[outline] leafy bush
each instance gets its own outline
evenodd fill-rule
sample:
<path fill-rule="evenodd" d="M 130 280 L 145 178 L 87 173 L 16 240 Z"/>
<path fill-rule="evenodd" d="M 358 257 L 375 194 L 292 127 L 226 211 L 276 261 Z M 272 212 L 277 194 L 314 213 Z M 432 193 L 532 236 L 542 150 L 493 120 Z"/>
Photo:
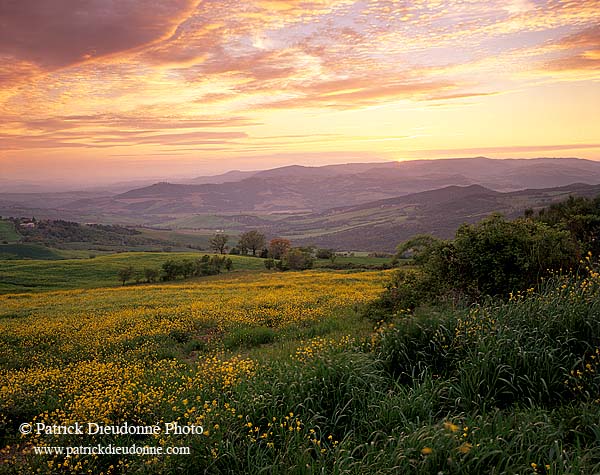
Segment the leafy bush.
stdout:
<path fill-rule="evenodd" d="M 595 255 L 600 255 L 600 196 L 593 199 L 582 197 L 576 197 L 570 196 L 566 201 L 554 204 L 547 208 L 540 210 L 536 219 L 541 222 L 568 231 L 579 244 L 581 248 L 582 254 L 590 252 Z"/>
<path fill-rule="evenodd" d="M 432 285 L 432 279 L 430 275 L 419 270 L 409 269 L 401 269 L 395 271 L 391 276 L 382 295 L 367 307 L 365 315 L 373 321 L 388 320 L 394 316 L 396 312 L 403 310 L 411 310 L 424 302 L 435 298 L 436 286 Z"/>
<path fill-rule="evenodd" d="M 275 260 L 272 258 L 267 258 L 266 260 L 265 258 L 264 264 L 265 268 L 269 270 L 273 269 L 275 266 Z"/>
<path fill-rule="evenodd" d="M 430 294 L 461 294 L 473 299 L 486 295 L 495 295 L 506 296 L 511 292 L 535 286 L 542 277 L 549 275 L 550 270 L 567 269 L 575 266 L 579 257 L 577 246 L 568 232 L 551 227 L 543 223 L 530 220 L 508 221 L 498 215 L 493 215 L 477 224 L 460 226 L 453 241 L 442 241 L 432 238 L 426 239 L 422 237 L 417 240 L 410 241 L 399 247 L 399 254 L 406 252 L 409 248 L 415 250 L 415 263 L 420 264 L 425 275 Z"/>
<path fill-rule="evenodd" d="M 283 270 L 287 269 L 294 270 L 304 270 L 312 268 L 314 262 L 311 252 L 300 248 L 291 248 L 287 253 L 284 259 L 280 261 Z"/>
<path fill-rule="evenodd" d="M 462 290 L 472 294 L 506 295 L 510 292 L 530 287 L 536 284 L 542 276 L 547 276 L 549 270 L 567 269 L 576 265 L 578 256 L 576 245 L 568 233 L 543 224 L 527 220 L 507 221 L 496 214 L 476 225 L 463 225 L 457 232 L 453 243 L 454 253 L 449 252 L 436 256 L 438 260 L 434 269 L 438 271 L 437 278 L 448 283 L 455 281 Z M 446 278 L 439 272 L 445 272 Z"/>
<path fill-rule="evenodd" d="M 327 249 L 321 248 L 316 250 L 316 257 L 319 259 L 330 259 L 335 253 L 336 252 L 332 249 Z"/>
<path fill-rule="evenodd" d="M 117 273 L 117 275 L 120 281 L 122 281 L 122 284 L 125 285 L 126 281 L 130 280 L 133 276 L 134 272 L 134 270 L 132 266 L 126 266 L 128 267 L 121 268 Z"/>
<path fill-rule="evenodd" d="M 220 255 L 205 255 L 200 258 L 196 259 L 177 260 L 171 259 L 163 263 L 162 268 L 162 279 L 166 281 L 174 280 L 181 276 L 185 278 L 193 276 L 204 276 L 220 274 L 223 268 L 229 271 L 233 268 L 233 261 L 228 257 Z"/>

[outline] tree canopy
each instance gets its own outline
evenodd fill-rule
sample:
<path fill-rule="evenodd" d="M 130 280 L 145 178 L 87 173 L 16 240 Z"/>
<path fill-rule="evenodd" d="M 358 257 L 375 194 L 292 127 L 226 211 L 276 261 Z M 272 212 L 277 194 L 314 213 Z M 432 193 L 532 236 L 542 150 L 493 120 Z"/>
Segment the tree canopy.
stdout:
<path fill-rule="evenodd" d="M 266 240 L 265 235 L 256 230 L 252 230 L 244 233 L 240 235 L 238 246 L 244 255 L 249 252 L 247 251 L 251 251 L 253 256 L 256 256 L 256 251 L 264 248 L 266 244 Z"/>

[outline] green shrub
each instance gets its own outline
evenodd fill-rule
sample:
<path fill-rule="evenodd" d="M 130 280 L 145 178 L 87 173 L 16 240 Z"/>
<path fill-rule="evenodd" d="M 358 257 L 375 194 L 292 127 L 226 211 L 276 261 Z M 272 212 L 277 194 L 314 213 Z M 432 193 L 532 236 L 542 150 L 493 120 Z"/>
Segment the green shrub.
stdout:
<path fill-rule="evenodd" d="M 310 252 L 299 248 L 291 248 L 287 253 L 282 261 L 283 269 L 298 270 L 304 270 L 312 268 L 314 261 Z"/>
<path fill-rule="evenodd" d="M 581 248 L 582 254 L 590 252 L 595 255 L 600 254 L 600 196 L 593 199 L 582 197 L 576 197 L 570 196 L 567 200 L 554 204 L 547 208 L 540 210 L 536 219 L 549 225 L 568 231 L 579 244 Z"/>
<path fill-rule="evenodd" d="M 511 292 L 528 288 L 536 285 L 542 277 L 549 275 L 550 270 L 574 268 L 577 264 L 579 255 L 577 245 L 568 232 L 553 228 L 543 223 L 526 220 L 508 221 L 498 215 L 493 215 L 475 225 L 463 225 L 457 231 L 453 241 L 443 241 L 422 237 L 403 244 L 398 249 L 399 254 L 404 254 L 411 249 L 415 252 L 415 263 L 420 264 L 426 277 L 418 288 L 424 288 L 429 295 L 463 295 L 471 299 L 476 299 L 486 295 L 495 295 L 506 296 Z M 414 296 L 409 296 L 408 302 L 416 301 Z M 400 297 L 405 297 L 406 291 L 400 293 Z"/>
<path fill-rule="evenodd" d="M 379 298 L 367 306 L 364 315 L 374 322 L 385 321 L 392 319 L 399 313 L 414 309 L 425 302 L 434 301 L 438 298 L 440 287 L 434 280 L 430 274 L 421 270 L 409 269 L 399 269 L 394 272 L 386 284 L 386 287 Z"/>
<path fill-rule="evenodd" d="M 275 260 L 272 258 L 268 258 L 264 260 L 264 265 L 266 269 L 270 270 L 274 268 L 275 266 Z"/>

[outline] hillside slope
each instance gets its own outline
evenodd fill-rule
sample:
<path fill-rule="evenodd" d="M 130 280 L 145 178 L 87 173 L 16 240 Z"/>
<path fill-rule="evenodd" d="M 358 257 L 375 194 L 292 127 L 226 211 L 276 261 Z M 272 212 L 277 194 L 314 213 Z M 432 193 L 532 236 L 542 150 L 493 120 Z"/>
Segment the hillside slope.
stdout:
<path fill-rule="evenodd" d="M 334 209 L 323 213 L 294 217 L 278 222 L 275 228 L 278 234 L 288 237 L 296 242 L 324 247 L 378 251 L 392 251 L 398 243 L 417 234 L 428 233 L 443 238 L 450 238 L 461 224 L 477 222 L 491 213 L 498 212 L 510 217 L 518 217 L 528 208 L 537 209 L 562 200 L 571 195 L 593 197 L 600 194 L 600 185 L 573 184 L 565 187 L 525 190 L 507 193 L 502 193 L 477 185 L 462 187 L 455 186 L 349 207 Z"/>

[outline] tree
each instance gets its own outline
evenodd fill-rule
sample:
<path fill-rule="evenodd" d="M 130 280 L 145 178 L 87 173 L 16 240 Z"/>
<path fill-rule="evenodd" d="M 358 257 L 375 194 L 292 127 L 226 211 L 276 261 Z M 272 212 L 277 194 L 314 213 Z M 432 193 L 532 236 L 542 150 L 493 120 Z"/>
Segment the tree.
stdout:
<path fill-rule="evenodd" d="M 291 244 L 289 240 L 281 238 L 275 238 L 270 241 L 268 249 L 269 257 L 276 259 L 282 259 L 287 253 L 291 247 Z"/>
<path fill-rule="evenodd" d="M 163 275 L 163 279 L 167 281 L 174 280 L 180 275 L 183 274 L 181 264 L 171 259 L 164 262 L 162 266 Z"/>
<path fill-rule="evenodd" d="M 124 286 L 126 282 L 132 278 L 134 271 L 133 267 L 132 266 L 128 266 L 119 270 L 117 273 L 119 280 L 122 281 L 123 286 Z"/>
<path fill-rule="evenodd" d="M 179 263 L 180 269 L 180 271 L 184 278 L 187 278 L 193 275 L 194 275 L 196 266 L 195 261 L 191 259 L 188 259 L 184 260 Z"/>
<path fill-rule="evenodd" d="M 275 266 L 275 262 L 273 258 L 266 258 L 264 262 L 265 268 L 269 270 L 273 269 Z"/>
<path fill-rule="evenodd" d="M 393 259 L 393 263 L 396 264 L 401 259 L 412 257 L 417 264 L 419 264 L 421 259 L 426 251 L 432 248 L 433 245 L 439 242 L 439 239 L 430 235 L 422 234 L 414 237 L 409 240 L 404 242 L 397 246 L 397 251 Z"/>
<path fill-rule="evenodd" d="M 528 288 L 535 284 L 551 270 L 562 268 L 566 269 L 576 265 L 577 259 L 577 245 L 568 232 L 551 227 L 545 224 L 527 219 L 508 221 L 499 215 L 493 215 L 476 224 L 460 226 L 453 241 L 442 241 L 434 239 L 418 239 L 419 250 L 414 256 L 415 263 L 420 264 L 425 275 L 429 276 L 428 288 L 440 292 L 456 292 L 476 298 L 482 295 L 498 295 L 505 296 L 514 291 Z M 417 245 L 409 242 L 399 248 L 399 253 L 407 248 L 416 249 Z"/>
<path fill-rule="evenodd" d="M 218 274 L 220 273 L 222 268 L 225 264 L 227 259 L 223 256 L 213 256 L 210 261 L 210 269 L 212 274 Z"/>
<path fill-rule="evenodd" d="M 448 273 L 446 278 L 455 278 L 464 285 L 464 289 L 469 293 L 472 289 L 483 294 L 496 294 L 505 295 L 512 291 L 524 289 L 538 282 L 539 278 L 546 275 L 549 269 L 556 270 L 562 268 L 566 269 L 576 264 L 577 252 L 576 245 L 568 232 L 555 229 L 542 223 L 525 220 L 507 221 L 499 215 L 493 215 L 475 225 L 463 225 L 458 229 L 453 243 L 455 251 L 453 256 L 446 257 Z"/>
<path fill-rule="evenodd" d="M 292 270 L 303 270 L 307 269 L 312 268 L 313 264 L 313 259 L 311 253 L 299 248 L 291 248 L 288 252 L 283 262 L 284 262 L 283 267 Z"/>
<path fill-rule="evenodd" d="M 335 253 L 332 249 L 319 248 L 316 252 L 316 257 L 319 259 L 330 259 L 333 254 L 335 254 Z"/>
<path fill-rule="evenodd" d="M 229 237 L 227 234 L 217 233 L 210 240 L 210 247 L 220 254 L 224 254 L 227 248 L 227 244 Z"/>
<path fill-rule="evenodd" d="M 242 234 L 239 239 L 238 245 L 244 254 L 249 250 L 251 250 L 253 256 L 256 256 L 256 251 L 265 247 L 266 241 L 265 235 L 255 230 L 251 230 Z"/>
<path fill-rule="evenodd" d="M 144 271 L 144 275 L 148 283 L 152 282 L 156 282 L 157 279 L 159 275 L 159 271 L 157 269 L 151 268 L 145 268 Z"/>
<path fill-rule="evenodd" d="M 554 227 L 568 231 L 577 242 L 582 255 L 591 252 L 596 256 L 600 254 L 600 195 L 594 199 L 582 197 L 575 197 L 571 196 L 566 200 L 558 203 L 552 204 L 549 208 L 541 209 L 538 214 L 537 220 Z"/>
<path fill-rule="evenodd" d="M 200 258 L 196 259 L 195 264 L 195 275 L 200 276 L 206 275 L 210 275 L 211 273 L 210 256 L 204 255 Z"/>

